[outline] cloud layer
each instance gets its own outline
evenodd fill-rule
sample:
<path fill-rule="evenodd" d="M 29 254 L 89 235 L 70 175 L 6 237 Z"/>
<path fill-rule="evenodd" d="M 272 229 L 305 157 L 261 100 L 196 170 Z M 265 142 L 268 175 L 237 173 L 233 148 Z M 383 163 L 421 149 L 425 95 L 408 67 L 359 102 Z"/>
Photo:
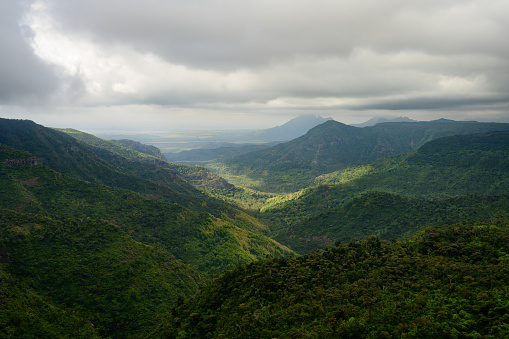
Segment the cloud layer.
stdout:
<path fill-rule="evenodd" d="M 375 113 L 405 115 L 424 120 L 441 116 L 457 119 L 477 117 L 509 118 L 509 47 L 506 36 L 509 31 L 509 2 L 504 0 L 442 1 L 367 0 L 351 1 L 310 0 L 251 1 L 205 0 L 140 1 L 128 0 L 39 0 L 31 2 L 3 2 L 0 6 L 0 41 L 5 47 L 0 54 L 0 105 L 4 105 L 0 113 L 10 106 L 33 107 L 35 101 L 44 103 L 46 112 L 76 111 L 93 113 L 125 109 L 124 118 L 136 120 L 142 113 L 168 121 L 182 119 L 189 111 L 193 117 L 202 115 L 204 124 L 249 114 L 268 122 L 273 117 L 320 111 L 346 122 L 359 122 Z"/>

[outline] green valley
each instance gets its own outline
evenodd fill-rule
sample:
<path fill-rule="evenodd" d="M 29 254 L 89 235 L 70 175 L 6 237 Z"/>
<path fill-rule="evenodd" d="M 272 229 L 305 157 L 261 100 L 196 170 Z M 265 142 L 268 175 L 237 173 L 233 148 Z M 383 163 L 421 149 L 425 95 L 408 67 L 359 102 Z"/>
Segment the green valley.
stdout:
<path fill-rule="evenodd" d="M 506 309 L 509 203 L 509 124 L 444 121 L 386 123 L 360 129 L 328 120 L 296 140 L 210 163 L 209 168 L 168 163 L 157 148 L 128 140 L 108 141 L 74 129 L 50 129 L 27 120 L 0 120 L 0 337 L 168 337 L 172 338 L 223 337 L 234 338 L 321 337 L 476 337 L 497 338 L 508 334 L 509 322 L 504 316 Z"/>

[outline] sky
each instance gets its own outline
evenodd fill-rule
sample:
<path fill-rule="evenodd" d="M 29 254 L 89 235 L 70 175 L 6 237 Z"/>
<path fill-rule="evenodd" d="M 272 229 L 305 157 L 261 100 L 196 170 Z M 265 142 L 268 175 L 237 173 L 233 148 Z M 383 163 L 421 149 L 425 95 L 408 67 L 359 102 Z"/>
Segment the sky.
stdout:
<path fill-rule="evenodd" d="M 279 125 L 298 115 L 317 114 L 346 123 L 360 123 L 376 116 L 405 116 L 418 120 L 448 119 L 509 122 L 509 0 L 358 0 L 354 1 L 338 0 L 75 0 L 1 0 L 0 8 L 0 117 L 32 120 L 49 127 L 70 127 L 90 132 L 103 131 L 168 131 L 206 129 L 261 129 Z"/>

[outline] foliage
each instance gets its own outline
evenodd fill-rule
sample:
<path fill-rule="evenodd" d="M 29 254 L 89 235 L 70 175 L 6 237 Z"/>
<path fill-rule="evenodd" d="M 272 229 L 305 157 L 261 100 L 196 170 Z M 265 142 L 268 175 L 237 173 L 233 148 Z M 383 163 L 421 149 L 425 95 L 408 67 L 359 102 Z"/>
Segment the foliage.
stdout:
<path fill-rule="evenodd" d="M 170 164 L 167 166 L 179 174 L 178 175 L 185 179 L 187 181 L 195 186 L 208 191 L 211 190 L 227 190 L 231 189 L 234 185 L 229 184 L 226 180 L 210 170 L 204 167 L 196 166 L 188 166 L 176 164 Z"/>
<path fill-rule="evenodd" d="M 71 312 L 65 310 L 56 306 L 46 299 L 37 294 L 35 291 L 11 275 L 4 269 L 5 263 L 0 263 L 0 337 L 5 338 L 33 338 L 40 337 L 49 338 L 99 338 L 88 320 L 81 315 Z M 0 258 L 7 255 L 5 248 L 1 248 Z M 5 257 L 0 262 L 6 261 Z"/>
<path fill-rule="evenodd" d="M 372 235 L 385 240 L 394 239 L 402 239 L 414 234 L 420 229 L 426 227 L 472 221 L 504 219 L 509 220 L 509 195 L 483 196 L 471 195 L 441 200 L 425 200 L 405 197 L 388 193 L 381 193 L 376 192 L 365 194 L 343 205 L 309 217 L 306 219 L 278 232 L 273 238 L 279 242 L 288 246 L 298 253 L 304 254 L 310 251 L 332 245 L 337 241 L 344 243 L 355 239 L 364 239 Z"/>
<path fill-rule="evenodd" d="M 277 196 L 275 194 L 256 191 L 254 190 L 238 186 L 232 186 L 232 187 L 228 189 L 213 189 L 208 191 L 208 193 L 215 197 L 223 200 L 239 207 L 246 210 L 254 211 L 258 211 L 262 206 L 266 205 L 268 200 L 269 201 Z"/>
<path fill-rule="evenodd" d="M 88 319 L 101 336 L 124 336 L 147 331 L 156 321 L 157 314 L 167 311 L 171 305 L 175 305 L 179 296 L 183 297 L 192 295 L 203 280 L 197 273 L 172 256 L 165 250 L 136 242 L 119 228 L 104 220 L 84 219 L 50 218 L 39 215 L 33 215 L 1 209 L 0 214 L 0 246 L 4 254 L 5 270 L 14 278 L 51 302 L 61 310 L 52 307 L 55 315 L 61 314 L 65 316 L 63 323 L 73 321 L 72 313 Z M 11 322 L 14 333 L 24 330 L 21 323 L 16 324 Z M 32 297 L 27 287 L 28 292 L 19 293 L 21 299 Z M 43 305 L 36 308 L 46 312 Z M 67 336 L 72 333 L 72 329 L 67 329 Z M 85 331 L 86 327 L 81 324 L 81 330 Z M 41 304 L 40 298 L 33 297 Z"/>
<path fill-rule="evenodd" d="M 205 287 L 196 295 L 168 314 L 157 329 L 152 333 L 152 337 L 197 338 L 216 337 L 241 338 L 388 338 L 395 337 L 418 338 L 498 338 L 509 336 L 509 288 L 508 252 L 509 248 L 509 225 L 505 223 L 460 225 L 426 229 L 412 241 L 398 242 L 382 242 L 374 238 L 342 244 L 293 259 L 281 258 L 260 261 L 234 269 Z"/>

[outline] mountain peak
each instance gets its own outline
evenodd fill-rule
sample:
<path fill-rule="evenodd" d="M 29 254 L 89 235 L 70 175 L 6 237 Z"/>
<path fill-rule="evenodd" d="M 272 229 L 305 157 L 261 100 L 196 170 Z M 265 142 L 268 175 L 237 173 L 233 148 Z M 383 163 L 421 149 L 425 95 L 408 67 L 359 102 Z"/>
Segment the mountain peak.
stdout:
<path fill-rule="evenodd" d="M 332 120 L 332 118 L 324 118 L 317 114 L 306 114 L 294 118 L 282 125 L 267 129 L 260 132 L 257 135 L 258 138 L 269 141 L 285 141 L 294 139 L 303 135 L 307 133 L 311 129 L 316 126 L 328 121 Z"/>

